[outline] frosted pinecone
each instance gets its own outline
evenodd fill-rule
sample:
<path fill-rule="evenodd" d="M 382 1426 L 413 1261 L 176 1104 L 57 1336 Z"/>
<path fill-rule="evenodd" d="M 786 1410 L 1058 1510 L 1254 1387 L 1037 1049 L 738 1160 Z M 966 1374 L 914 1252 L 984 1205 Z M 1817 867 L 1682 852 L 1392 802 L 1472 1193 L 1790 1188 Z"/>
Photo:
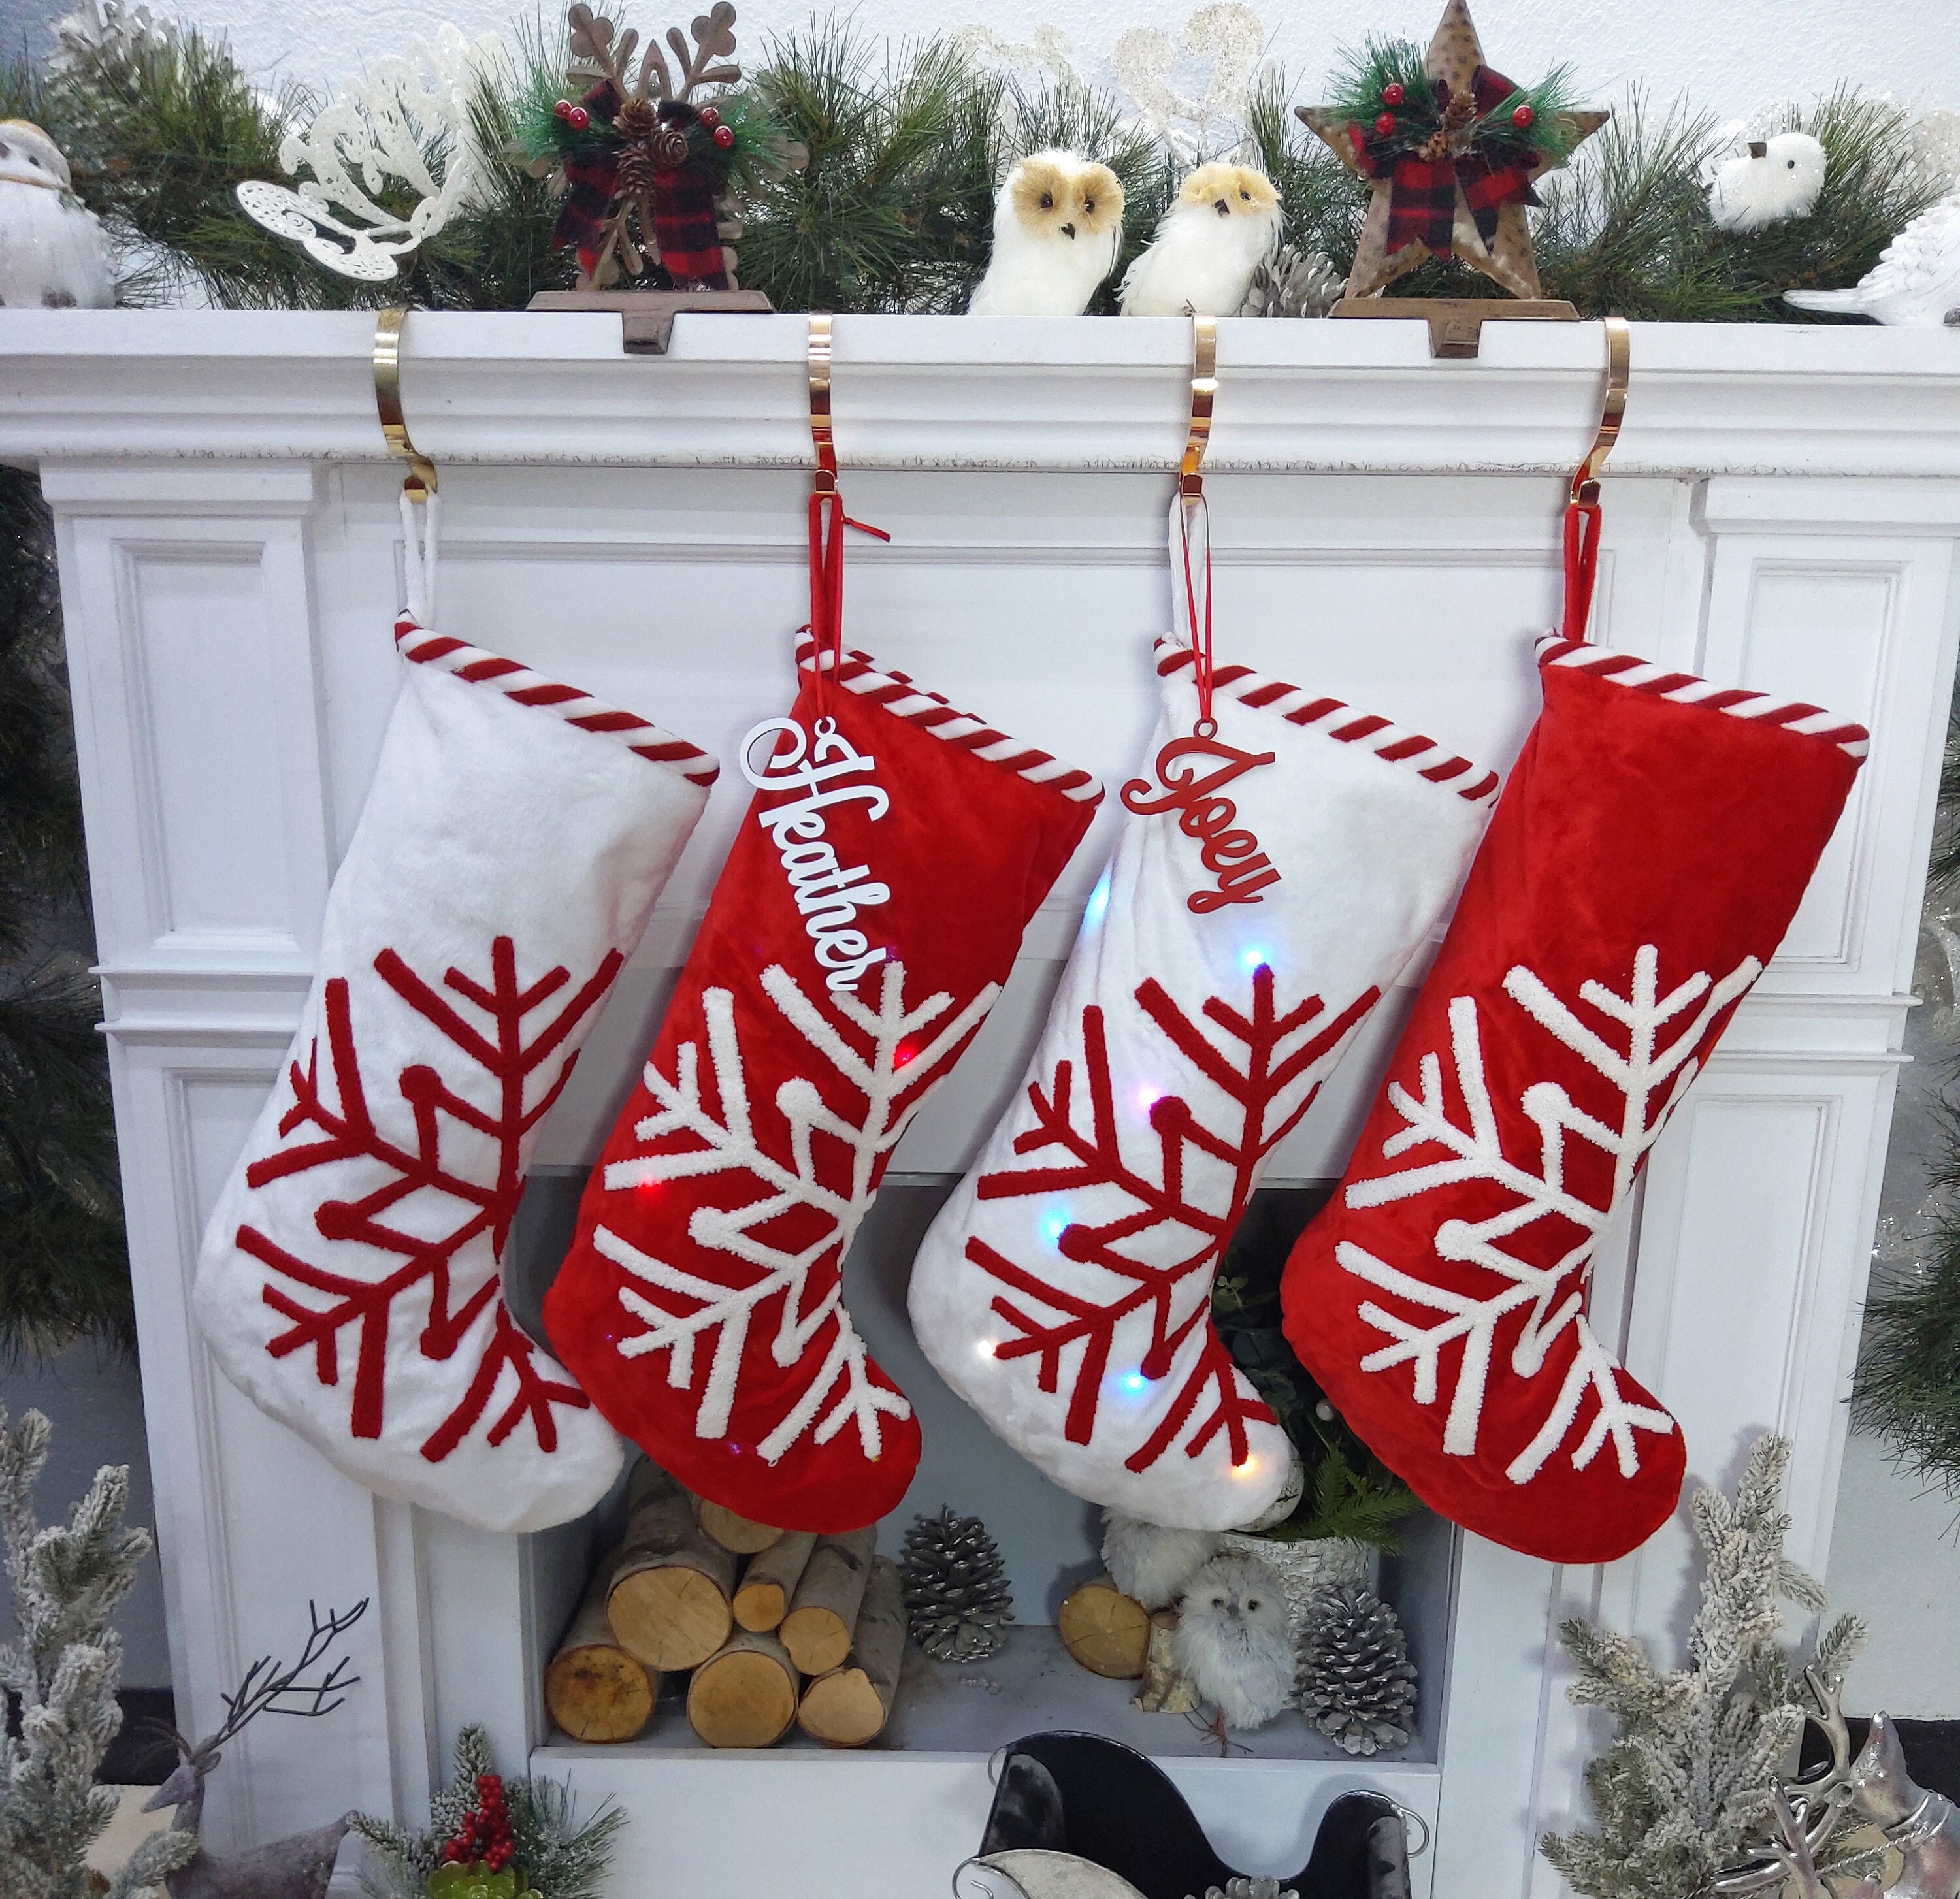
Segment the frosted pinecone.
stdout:
<path fill-rule="evenodd" d="M 1300 1705 L 1309 1721 L 1350 1754 L 1371 1754 L 1405 1745 L 1412 1732 L 1417 1697 L 1417 1672 L 1408 1659 L 1405 1635 L 1393 1609 L 1362 1586 L 1338 1582 L 1322 1592 L 1316 1601 L 1302 1663 Z"/>
<path fill-rule="evenodd" d="M 1004 1643 L 1004 1625 L 1013 1621 L 1012 1599 L 999 1550 L 978 1517 L 957 1516 L 947 1506 L 934 1517 L 920 1514 L 907 1534 L 899 1563 L 911 1635 L 931 1659 L 962 1662 L 978 1660 L 996 1652 Z"/>
<path fill-rule="evenodd" d="M 1327 258 L 1318 251 L 1300 252 L 1284 245 L 1271 259 L 1261 265 L 1255 272 L 1238 314 L 1243 316 L 1319 317 L 1326 316 L 1343 292 L 1343 279 Z"/>
<path fill-rule="evenodd" d="M 1281 1888 L 1278 1879 L 1266 1877 L 1255 1878 L 1236 1877 L 1230 1878 L 1223 1888 L 1216 1886 L 1208 1887 L 1203 1899 L 1300 1899 L 1297 1890 Z"/>

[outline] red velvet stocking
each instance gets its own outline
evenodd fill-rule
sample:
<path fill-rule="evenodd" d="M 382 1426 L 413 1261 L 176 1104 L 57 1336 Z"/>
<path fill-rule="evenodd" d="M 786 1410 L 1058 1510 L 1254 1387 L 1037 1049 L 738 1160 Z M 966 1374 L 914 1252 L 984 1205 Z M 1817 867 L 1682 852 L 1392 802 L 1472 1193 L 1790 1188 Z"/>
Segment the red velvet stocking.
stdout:
<path fill-rule="evenodd" d="M 807 635 L 799 654 L 803 686 L 790 716 L 756 728 L 743 763 L 757 791 L 657 1039 L 589 1183 L 573 1247 L 546 1304 L 550 1337 L 603 1415 L 695 1490 L 756 1521 L 834 1533 L 872 1522 L 899 1503 L 917 1465 L 919 1433 L 909 1404 L 869 1357 L 842 1302 L 839 1264 L 906 1125 L 975 1033 L 1008 974 L 1026 924 L 1082 836 L 1102 793 L 1090 776 L 1015 741 L 854 653 L 819 678 Z"/>
<path fill-rule="evenodd" d="M 1714 685 L 1615 652 L 1548 636 L 1538 649 L 1545 704 L 1501 797 L 1452 924 L 1335 1198 L 1302 1237 L 1286 1270 L 1285 1329 L 1306 1365 L 1372 1448 L 1437 1510 L 1472 1531 L 1529 1554 L 1572 1563 L 1612 1560 L 1639 1545 L 1672 1514 L 1685 1465 L 1675 1423 L 1622 1369 L 1586 1319 L 1586 1287 L 1599 1237 L 1729 1018 L 1780 943 L 1833 829 L 1867 746 L 1864 730 L 1812 707 Z"/>

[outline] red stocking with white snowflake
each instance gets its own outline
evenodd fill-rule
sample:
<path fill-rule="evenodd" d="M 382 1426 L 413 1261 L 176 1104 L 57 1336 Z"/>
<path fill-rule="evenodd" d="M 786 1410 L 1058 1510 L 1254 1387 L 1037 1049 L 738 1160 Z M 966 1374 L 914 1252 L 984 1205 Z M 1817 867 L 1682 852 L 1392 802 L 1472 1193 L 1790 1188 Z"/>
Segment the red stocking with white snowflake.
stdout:
<path fill-rule="evenodd" d="M 1163 712 L 1148 752 L 1153 770 L 1122 787 L 1126 815 L 1113 860 L 1096 889 L 1025 1084 L 930 1233 L 915 1261 L 909 1303 L 916 1334 L 939 1372 L 1005 1438 L 1065 1489 L 1162 1525 L 1218 1529 L 1251 1521 L 1272 1503 L 1290 1475 L 1289 1442 L 1210 1325 L 1210 1297 L 1220 1258 L 1275 1147 L 1301 1118 L 1356 1031 L 1433 928 L 1456 887 L 1488 816 L 1498 779 L 1417 733 L 1237 665 L 1214 669 L 1208 706 L 1201 704 L 1193 645 L 1176 635 L 1157 643 Z"/>
<path fill-rule="evenodd" d="M 1528 1554 L 1568 1563 L 1612 1560 L 1640 1544 L 1674 1510 L 1685 1464 L 1675 1421 L 1619 1365 L 1586 1318 L 1586 1293 L 1596 1246 L 1669 1118 L 1783 936 L 1842 809 L 1867 745 L 1864 730 L 1812 706 L 1728 688 L 1551 635 L 1538 646 L 1545 705 L 1504 791 L 1449 932 L 1335 1198 L 1300 1238 L 1284 1280 L 1286 1331 L 1306 1365 L 1369 1445 L 1434 1508 L 1472 1531 Z"/>
<path fill-rule="evenodd" d="M 917 1465 L 919 1435 L 910 1405 L 869 1357 L 842 1302 L 839 1265 L 905 1127 L 977 1032 L 1007 977 L 1026 924 L 1082 836 L 1102 793 L 1092 778 L 1000 733 L 857 654 L 822 656 L 807 633 L 797 654 L 803 688 L 791 714 L 750 733 L 742 765 L 757 790 L 655 1044 L 588 1185 L 573 1246 L 546 1303 L 553 1344 L 609 1420 L 696 1492 L 754 1519 L 791 1528 L 837 1532 L 874 1522 L 899 1503 Z"/>
<path fill-rule="evenodd" d="M 219 1199 L 202 1249 L 195 1298 L 199 1322 L 222 1368 L 243 1391 L 368 1487 L 492 1529 L 536 1529 L 581 1516 L 608 1491 L 622 1461 L 620 1442 L 583 1394 L 514 1320 L 501 1294 L 501 1262 L 536 1135 L 704 805 L 715 762 L 657 727 L 496 656 L 402 621 L 396 630 L 404 673 L 366 804 L 326 905 L 317 975 L 289 1056 Z"/>

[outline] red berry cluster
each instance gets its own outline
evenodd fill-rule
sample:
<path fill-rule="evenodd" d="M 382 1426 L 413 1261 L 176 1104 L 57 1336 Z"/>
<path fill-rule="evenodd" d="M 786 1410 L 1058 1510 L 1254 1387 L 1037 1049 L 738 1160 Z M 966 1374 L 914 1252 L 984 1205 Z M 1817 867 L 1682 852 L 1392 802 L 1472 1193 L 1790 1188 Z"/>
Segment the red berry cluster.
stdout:
<path fill-rule="evenodd" d="M 501 1776 L 488 1773 L 477 1777 L 478 1806 L 463 1817 L 455 1835 L 444 1846 L 442 1856 L 444 1863 L 481 1864 L 492 1872 L 500 1872 L 509 1865 L 515 1849 Z"/>
<path fill-rule="evenodd" d="M 736 135 L 733 129 L 722 123 L 718 112 L 711 106 L 702 108 L 699 116 L 701 123 L 710 133 L 716 146 L 724 151 L 732 148 L 736 141 Z"/>
<path fill-rule="evenodd" d="M 1406 96 L 1405 87 L 1398 82 L 1391 81 L 1382 88 L 1382 97 L 1383 103 L 1391 107 L 1397 107 L 1403 103 Z"/>
<path fill-rule="evenodd" d="M 568 100 L 560 98 L 553 107 L 555 116 L 570 125 L 575 131 L 584 131 L 590 125 L 590 113 L 585 107 L 574 104 Z"/>

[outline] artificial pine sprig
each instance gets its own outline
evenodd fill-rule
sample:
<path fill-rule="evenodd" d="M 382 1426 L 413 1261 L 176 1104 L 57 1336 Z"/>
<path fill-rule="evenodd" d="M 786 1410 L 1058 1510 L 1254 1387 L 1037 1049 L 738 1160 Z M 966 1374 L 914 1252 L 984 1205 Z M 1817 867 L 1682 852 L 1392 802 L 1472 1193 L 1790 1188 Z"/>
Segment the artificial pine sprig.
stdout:
<path fill-rule="evenodd" d="M 1551 166 L 1561 164 L 1573 148 L 1573 127 L 1567 116 L 1577 103 L 1567 68 L 1556 68 L 1535 87 L 1515 87 L 1490 110 L 1465 116 L 1468 102 L 1452 99 L 1446 108 L 1425 68 L 1422 52 L 1408 40 L 1376 39 L 1351 58 L 1335 84 L 1331 106 L 1376 152 L 1389 156 L 1418 155 L 1440 137 L 1459 153 L 1475 146 L 1494 158 Z"/>

